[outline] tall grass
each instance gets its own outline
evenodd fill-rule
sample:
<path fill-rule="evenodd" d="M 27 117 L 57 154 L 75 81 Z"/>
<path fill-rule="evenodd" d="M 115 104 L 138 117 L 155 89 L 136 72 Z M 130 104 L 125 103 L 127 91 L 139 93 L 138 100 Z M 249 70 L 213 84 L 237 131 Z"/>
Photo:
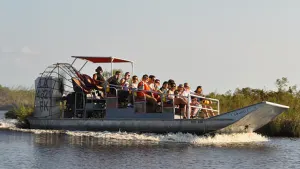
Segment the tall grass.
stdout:
<path fill-rule="evenodd" d="M 300 137 L 300 92 L 296 86 L 289 86 L 287 78 L 280 78 L 282 79 L 277 79 L 275 83 L 277 87 L 277 91 L 269 91 L 260 89 L 242 88 L 238 88 L 233 92 L 229 91 L 224 94 L 209 93 L 209 97 L 220 99 L 220 107 L 222 113 L 226 112 L 246 106 L 257 103 L 263 101 L 268 101 L 277 103 L 289 106 L 290 108 L 285 112 L 280 115 L 271 122 L 259 130 L 258 132 L 271 136 L 291 136 Z"/>
<path fill-rule="evenodd" d="M 18 119 L 20 123 L 26 123 L 26 118 L 32 114 L 33 113 L 34 103 L 35 94 L 34 90 L 30 88 L 18 87 L 10 88 L 4 87 L 0 85 L 0 106 L 4 106 L 11 105 L 12 109 L 8 111 L 5 115 L 6 118 L 14 118 Z"/>
<path fill-rule="evenodd" d="M 243 88 L 238 88 L 233 91 L 229 91 L 223 94 L 211 93 L 207 96 L 210 97 L 215 98 L 220 100 L 221 113 L 227 112 L 236 109 L 253 104 L 263 101 L 268 101 L 290 106 L 288 110 L 280 115 L 271 122 L 259 130 L 258 132 L 262 133 L 269 136 L 289 136 L 300 137 L 300 90 L 298 90 L 296 86 L 289 86 L 287 78 L 282 78 L 276 80 L 277 91 L 269 91 L 261 89 Z M 9 88 L 0 86 L 0 106 L 7 105 L 13 105 L 13 109 L 9 113 L 5 114 L 9 117 L 17 118 L 19 121 L 24 122 L 26 118 L 33 112 L 34 102 L 34 98 L 35 94 L 33 89 L 20 87 L 14 88 Z"/>

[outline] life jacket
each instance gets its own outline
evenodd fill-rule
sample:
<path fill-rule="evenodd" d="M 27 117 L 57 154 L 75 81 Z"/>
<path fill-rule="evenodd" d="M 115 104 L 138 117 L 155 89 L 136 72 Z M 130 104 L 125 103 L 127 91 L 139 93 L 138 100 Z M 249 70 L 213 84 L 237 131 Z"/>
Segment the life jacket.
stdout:
<path fill-rule="evenodd" d="M 140 82 L 139 82 L 138 86 L 138 90 L 143 90 L 150 91 L 151 90 L 148 84 L 142 81 Z M 137 91 L 137 96 L 142 97 L 144 97 L 145 94 L 148 94 L 144 91 L 139 91 L 138 93 Z"/>

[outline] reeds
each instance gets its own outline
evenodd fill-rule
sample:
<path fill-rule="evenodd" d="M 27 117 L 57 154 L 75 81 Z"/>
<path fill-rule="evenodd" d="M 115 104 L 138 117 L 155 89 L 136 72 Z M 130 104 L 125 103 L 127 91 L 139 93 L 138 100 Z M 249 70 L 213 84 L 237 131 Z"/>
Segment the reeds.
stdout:
<path fill-rule="evenodd" d="M 271 122 L 259 130 L 260 133 L 270 136 L 277 136 L 300 137 L 300 90 L 297 90 L 297 86 L 289 86 L 286 78 L 282 78 L 276 80 L 277 91 L 269 91 L 261 89 L 243 88 L 238 88 L 233 92 L 229 91 L 224 94 L 212 93 L 209 94 L 208 97 L 215 98 L 220 100 L 220 104 L 221 112 L 226 112 L 263 101 L 268 101 L 286 105 L 290 107 L 287 112 L 285 112 L 280 115 Z M 0 86 L 0 106 L 9 105 L 13 105 L 13 109 L 9 111 L 6 115 L 8 117 L 17 118 L 20 122 L 24 122 L 27 117 L 32 114 L 34 105 L 34 98 L 35 94 L 33 89 L 20 87 L 14 88 L 9 88 Z"/>

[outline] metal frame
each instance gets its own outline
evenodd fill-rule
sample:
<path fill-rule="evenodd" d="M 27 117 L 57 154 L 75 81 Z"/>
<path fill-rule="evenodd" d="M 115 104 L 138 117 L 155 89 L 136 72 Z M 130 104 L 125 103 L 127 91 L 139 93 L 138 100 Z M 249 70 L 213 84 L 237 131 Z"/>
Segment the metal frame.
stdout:
<path fill-rule="evenodd" d="M 219 116 L 220 112 L 220 104 L 218 99 L 214 99 L 201 96 L 193 94 L 189 94 L 188 97 L 188 107 L 189 105 L 187 115 L 188 115 L 188 119 L 190 119 L 190 115 L 191 111 L 190 113 L 190 108 L 194 107 L 195 108 L 201 108 L 201 110 L 210 110 L 218 113 Z M 217 102 L 217 108 L 219 109 L 215 110 L 213 109 L 203 108 L 198 106 L 194 106 L 190 105 L 191 101 L 191 96 L 198 98 L 202 98 L 206 100 L 210 100 L 214 102 Z"/>
<path fill-rule="evenodd" d="M 93 57 L 95 58 L 110 58 L 111 61 L 109 62 L 98 62 L 101 63 L 110 63 L 111 65 L 111 76 L 113 76 L 113 67 L 114 59 L 120 59 L 115 57 L 110 56 L 110 57 Z M 116 62 L 119 63 L 131 63 L 132 70 L 131 73 L 134 74 L 134 62 L 129 60 L 121 59 L 127 62 Z M 84 57 L 83 56 L 79 57 L 80 56 L 73 56 L 71 57 L 75 58 L 72 63 L 71 66 L 74 64 L 77 59 L 85 60 L 84 59 L 80 57 Z M 89 63 L 88 59 L 81 67 L 79 70 L 79 73 L 87 63 L 88 61 Z M 86 57 L 92 57 L 94 56 L 85 56 Z"/>

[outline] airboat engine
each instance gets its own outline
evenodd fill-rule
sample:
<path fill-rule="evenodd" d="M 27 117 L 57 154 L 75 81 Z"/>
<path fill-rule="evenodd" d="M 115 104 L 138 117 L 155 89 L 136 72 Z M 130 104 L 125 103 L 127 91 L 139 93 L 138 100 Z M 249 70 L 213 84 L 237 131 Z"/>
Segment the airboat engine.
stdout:
<path fill-rule="evenodd" d="M 61 90 L 62 80 L 61 78 L 49 76 L 45 76 L 47 77 L 38 77 L 35 81 L 35 89 L 36 93 L 35 98 L 35 104 L 33 117 L 43 118 L 59 118 L 61 114 L 60 102 L 63 94 Z"/>

